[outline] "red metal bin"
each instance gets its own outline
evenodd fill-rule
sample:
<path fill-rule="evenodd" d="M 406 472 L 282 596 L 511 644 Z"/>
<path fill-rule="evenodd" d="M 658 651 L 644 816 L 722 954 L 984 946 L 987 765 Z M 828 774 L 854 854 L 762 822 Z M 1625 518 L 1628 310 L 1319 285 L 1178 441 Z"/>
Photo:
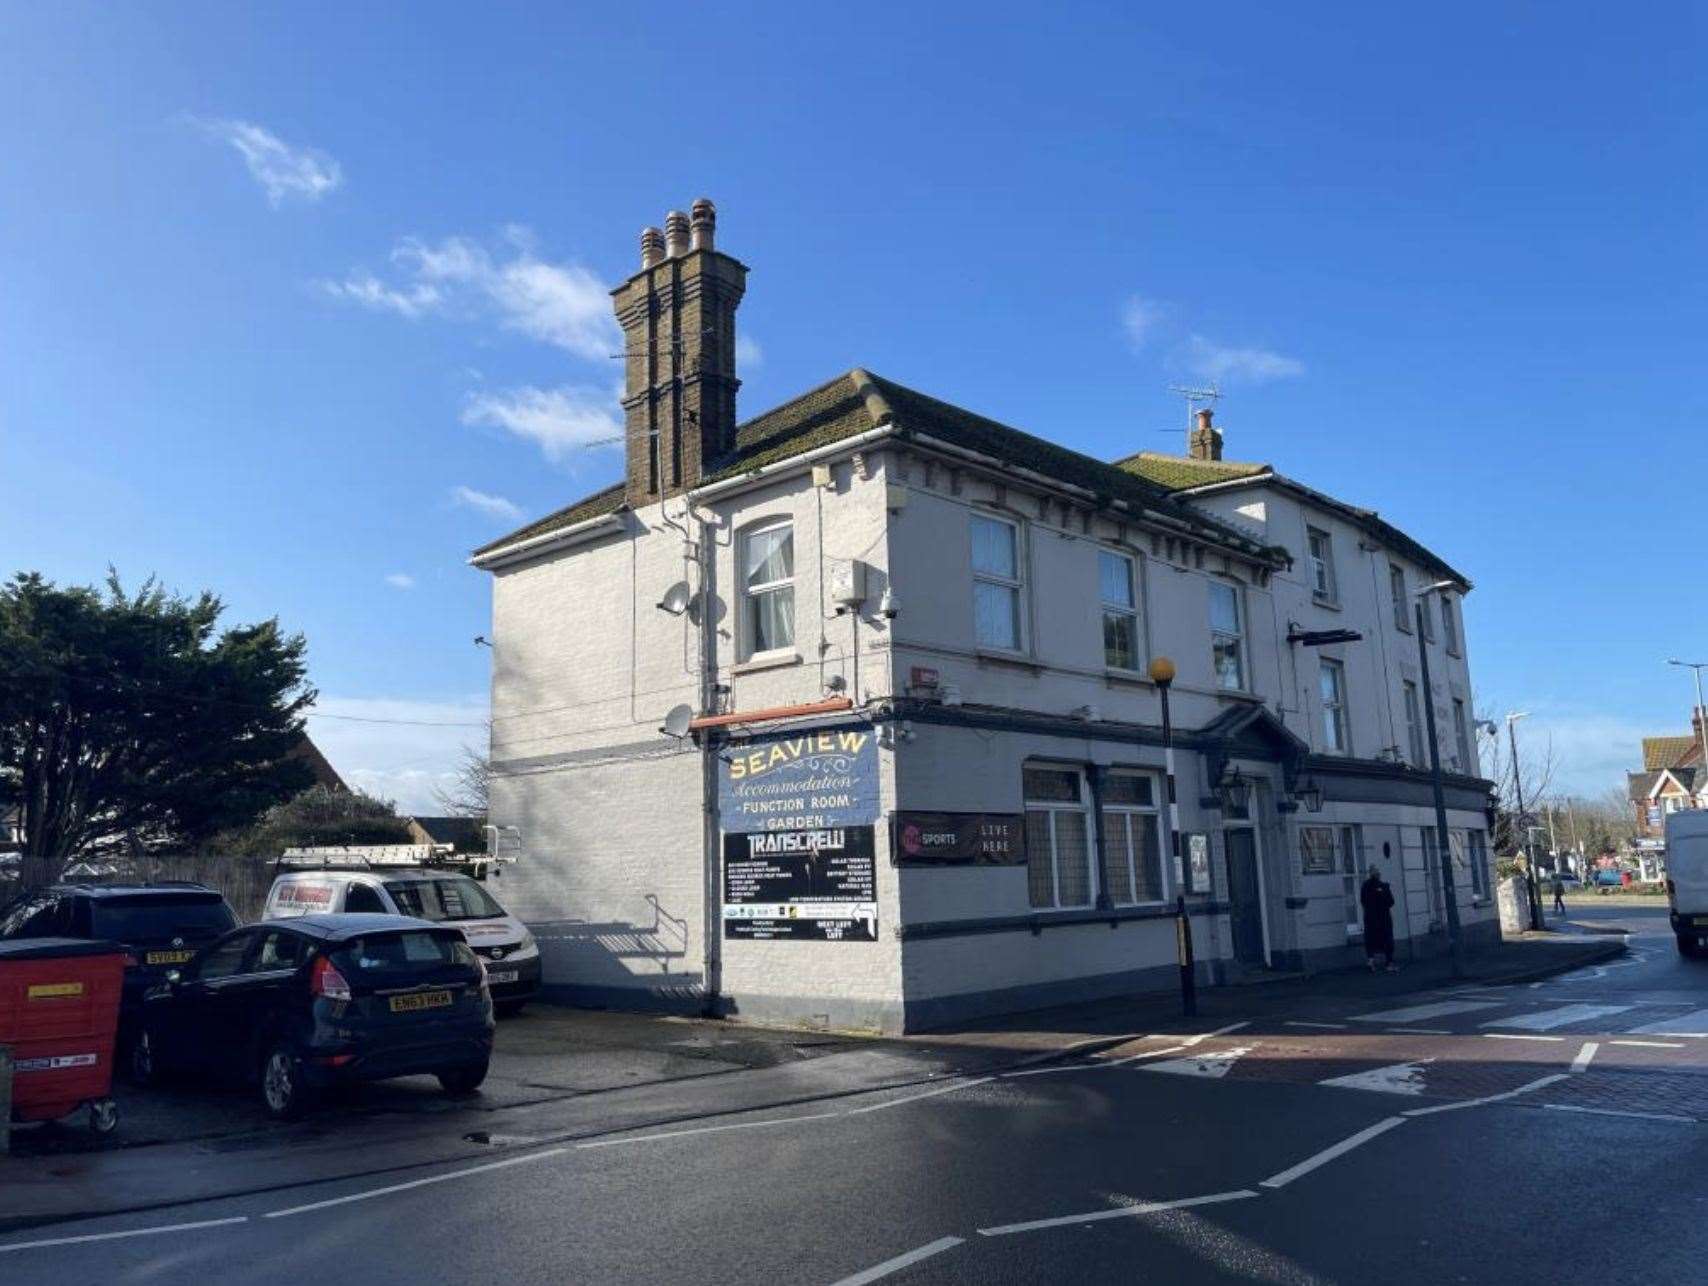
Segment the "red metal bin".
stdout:
<path fill-rule="evenodd" d="M 116 1124 L 117 1116 L 110 1094 L 126 949 L 117 943 L 59 938 L 0 940 L 0 1044 L 11 1047 L 14 1069 L 11 1118 L 16 1122 L 61 1118 L 87 1104 L 91 1109 L 90 1126 L 103 1134 Z"/>

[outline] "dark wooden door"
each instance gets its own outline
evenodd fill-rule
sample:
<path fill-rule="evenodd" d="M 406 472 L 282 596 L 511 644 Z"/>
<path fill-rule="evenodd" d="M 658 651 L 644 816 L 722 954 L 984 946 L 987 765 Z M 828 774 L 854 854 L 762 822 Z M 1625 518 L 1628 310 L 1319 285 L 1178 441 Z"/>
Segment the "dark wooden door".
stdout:
<path fill-rule="evenodd" d="M 1256 843 L 1254 830 L 1248 828 L 1225 831 L 1231 925 L 1236 959 L 1243 964 L 1261 966 L 1265 964 L 1260 888 L 1258 880 Z"/>

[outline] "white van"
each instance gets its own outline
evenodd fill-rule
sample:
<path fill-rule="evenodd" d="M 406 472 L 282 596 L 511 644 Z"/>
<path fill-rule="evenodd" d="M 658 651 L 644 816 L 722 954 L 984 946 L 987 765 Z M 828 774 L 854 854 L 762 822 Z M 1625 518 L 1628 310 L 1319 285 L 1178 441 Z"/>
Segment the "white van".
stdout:
<path fill-rule="evenodd" d="M 1708 809 L 1673 812 L 1666 817 L 1666 884 L 1673 928 L 1681 955 L 1689 957 L 1708 956 Z"/>
<path fill-rule="evenodd" d="M 263 908 L 263 919 L 290 918 L 313 914 L 372 912 L 410 916 L 457 927 L 484 964 L 495 1011 L 503 1017 L 518 1012 L 540 989 L 542 969 L 538 944 L 522 922 L 509 914 L 484 885 L 454 863 L 432 862 L 430 853 L 393 852 L 369 857 L 352 848 L 337 854 L 295 849 L 283 858 Z"/>

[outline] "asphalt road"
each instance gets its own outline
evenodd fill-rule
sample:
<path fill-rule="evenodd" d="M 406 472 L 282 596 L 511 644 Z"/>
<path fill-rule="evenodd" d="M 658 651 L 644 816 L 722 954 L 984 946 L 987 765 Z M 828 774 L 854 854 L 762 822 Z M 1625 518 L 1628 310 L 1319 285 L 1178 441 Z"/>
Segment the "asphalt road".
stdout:
<path fill-rule="evenodd" d="M 1638 926 L 1630 957 L 1533 986 L 1424 992 L 1397 1002 L 1302 1001 L 1223 1030 L 1151 1034 L 1073 1065 L 909 1089 L 859 1093 L 777 1109 L 491 1152 L 490 1157 L 0 1237 L 0 1282 L 156 1282 L 867 1282 L 1646 1283 L 1697 1280 L 1708 1257 L 1708 965 L 1679 961 L 1653 912 L 1621 908 L 1597 917 Z"/>

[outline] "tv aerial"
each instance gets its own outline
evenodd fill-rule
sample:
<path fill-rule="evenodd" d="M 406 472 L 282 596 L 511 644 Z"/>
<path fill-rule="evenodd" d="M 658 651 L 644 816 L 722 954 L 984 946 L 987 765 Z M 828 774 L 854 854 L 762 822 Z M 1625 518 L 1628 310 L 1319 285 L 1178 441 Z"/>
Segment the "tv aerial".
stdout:
<path fill-rule="evenodd" d="M 1189 430 L 1194 426 L 1194 418 L 1196 411 L 1202 407 L 1212 406 L 1221 396 L 1219 390 L 1213 385 L 1207 388 L 1197 388 L 1180 385 L 1171 385 L 1168 390 L 1185 398 L 1187 413 L 1187 426 Z"/>

